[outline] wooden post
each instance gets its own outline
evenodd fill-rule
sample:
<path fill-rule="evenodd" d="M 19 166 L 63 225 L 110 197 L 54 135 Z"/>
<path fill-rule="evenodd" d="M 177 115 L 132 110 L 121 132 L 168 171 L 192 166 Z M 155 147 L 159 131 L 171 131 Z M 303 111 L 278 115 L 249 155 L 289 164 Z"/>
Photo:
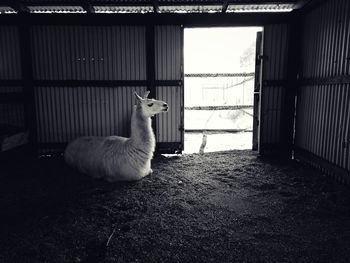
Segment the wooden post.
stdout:
<path fill-rule="evenodd" d="M 35 101 L 33 81 L 33 72 L 31 47 L 30 30 L 30 26 L 26 22 L 26 14 L 18 14 L 19 18 L 21 22 L 19 25 L 19 40 L 21 59 L 22 81 L 23 85 L 23 89 L 25 108 L 25 125 L 29 132 L 29 139 L 30 153 L 37 157 L 37 129 L 36 120 Z"/>
<path fill-rule="evenodd" d="M 146 28 L 146 56 L 147 78 L 147 88 L 150 92 L 149 97 L 152 98 L 156 98 L 156 88 L 155 84 L 156 80 L 155 71 L 155 28 L 154 24 L 148 24 Z M 157 136 L 156 131 L 156 118 L 152 118 L 152 125 L 155 136 Z"/>
<path fill-rule="evenodd" d="M 297 79 L 299 67 L 300 46 L 301 34 L 301 17 L 297 17 L 290 23 L 289 38 L 289 45 L 287 61 L 287 72 L 286 93 L 285 102 L 282 109 L 282 123 L 280 131 L 281 133 L 281 145 L 284 150 L 285 158 L 292 158 L 292 154 L 294 139 L 295 106 L 296 93 L 298 84 L 298 79 Z"/>

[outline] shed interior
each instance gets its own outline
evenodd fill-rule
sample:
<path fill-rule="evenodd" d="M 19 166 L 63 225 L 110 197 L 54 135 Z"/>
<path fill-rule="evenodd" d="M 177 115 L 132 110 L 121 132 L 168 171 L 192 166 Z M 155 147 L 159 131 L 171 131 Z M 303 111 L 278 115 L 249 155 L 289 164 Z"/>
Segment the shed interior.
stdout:
<path fill-rule="evenodd" d="M 80 1 L 18 0 L 0 2 L 1 65 L 0 74 L 2 134 L 19 134 L 15 139 L 2 142 L 2 152 L 28 140 L 35 155 L 61 152 L 67 142 L 80 135 L 128 135 L 133 91 L 142 92 L 147 89 L 151 91 L 151 95 L 170 102 L 173 108 L 169 115 L 158 117 L 153 122 L 159 151 L 168 153 L 181 152 L 183 148 L 183 27 L 240 26 L 264 26 L 257 58 L 255 92 L 254 147 L 261 154 L 276 154 L 305 161 L 347 181 L 350 168 L 349 85 L 349 2 L 344 0 L 328 1 L 307 0 L 291 1 L 250 1 L 234 0 L 228 1 L 164 0 L 142 1 L 127 0 L 123 1 L 101 0 Z"/>
<path fill-rule="evenodd" d="M 347 262 L 350 254 L 349 189 L 321 175 L 327 174 L 344 183 L 350 182 L 350 2 L 346 0 L 297 0 L 291 1 L 243 0 L 14 0 L 1 0 L 0 8 L 0 176 L 3 181 L 0 185 L 2 214 L 0 228 L 0 261 L 13 262 L 181 262 Z M 153 164 L 154 174 L 133 184 L 110 184 L 85 178 L 69 169 L 60 158 L 36 158 L 61 156 L 66 143 L 80 135 L 129 135 L 131 110 L 134 103 L 133 92 L 142 93 L 150 89 L 151 96 L 169 102 L 170 112 L 152 119 L 159 153 L 178 153 L 183 150 L 184 134 L 183 116 L 184 100 L 183 41 L 184 27 L 260 26 L 264 30 L 257 34 L 257 44 L 254 95 L 253 151 L 237 151 L 206 154 L 156 156 Z M 294 160 L 316 167 L 319 171 L 300 164 Z"/>

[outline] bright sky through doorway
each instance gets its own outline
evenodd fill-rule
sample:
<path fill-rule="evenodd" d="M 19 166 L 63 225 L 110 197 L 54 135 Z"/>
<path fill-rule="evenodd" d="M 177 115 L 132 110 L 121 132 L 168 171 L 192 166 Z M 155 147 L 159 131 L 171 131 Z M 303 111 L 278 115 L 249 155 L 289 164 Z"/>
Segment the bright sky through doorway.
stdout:
<path fill-rule="evenodd" d="M 261 31 L 262 27 L 222 27 L 220 28 L 215 27 L 211 28 L 186 28 L 184 34 L 185 39 L 184 54 L 185 73 L 221 73 L 244 72 L 254 72 L 254 65 L 252 65 L 241 67 L 240 58 L 248 48 L 255 44 L 256 38 L 256 32 Z"/>

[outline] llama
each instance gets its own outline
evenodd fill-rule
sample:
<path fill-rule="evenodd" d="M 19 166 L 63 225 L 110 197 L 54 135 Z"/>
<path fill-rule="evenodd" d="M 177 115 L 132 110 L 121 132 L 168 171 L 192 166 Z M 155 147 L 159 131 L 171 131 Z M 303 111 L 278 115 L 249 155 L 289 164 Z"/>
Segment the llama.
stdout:
<path fill-rule="evenodd" d="M 80 172 L 88 175 L 94 178 L 100 178 L 109 182 L 124 181 L 136 181 L 152 173 L 151 162 L 155 148 L 155 138 L 151 124 L 151 117 L 157 114 L 168 111 L 168 104 L 162 101 L 152 99 L 148 99 L 149 91 L 147 91 L 142 99 L 135 91 L 137 103 L 134 107 L 131 120 L 131 135 L 129 138 L 117 136 L 99 137 L 92 136 L 86 137 L 81 137 L 69 143 L 65 151 L 64 156 L 66 163 Z"/>

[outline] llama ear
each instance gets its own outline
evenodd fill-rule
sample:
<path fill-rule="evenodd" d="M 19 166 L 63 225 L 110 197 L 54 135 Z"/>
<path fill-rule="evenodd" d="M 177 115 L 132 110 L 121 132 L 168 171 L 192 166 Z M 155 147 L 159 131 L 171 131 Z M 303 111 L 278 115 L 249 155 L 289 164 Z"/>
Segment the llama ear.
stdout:
<path fill-rule="evenodd" d="M 150 94 L 150 91 L 148 90 L 144 93 L 144 97 L 142 98 L 147 99 L 149 94 Z"/>
<path fill-rule="evenodd" d="M 140 97 L 135 91 L 134 94 L 138 102 L 141 102 L 142 101 L 142 97 Z"/>

